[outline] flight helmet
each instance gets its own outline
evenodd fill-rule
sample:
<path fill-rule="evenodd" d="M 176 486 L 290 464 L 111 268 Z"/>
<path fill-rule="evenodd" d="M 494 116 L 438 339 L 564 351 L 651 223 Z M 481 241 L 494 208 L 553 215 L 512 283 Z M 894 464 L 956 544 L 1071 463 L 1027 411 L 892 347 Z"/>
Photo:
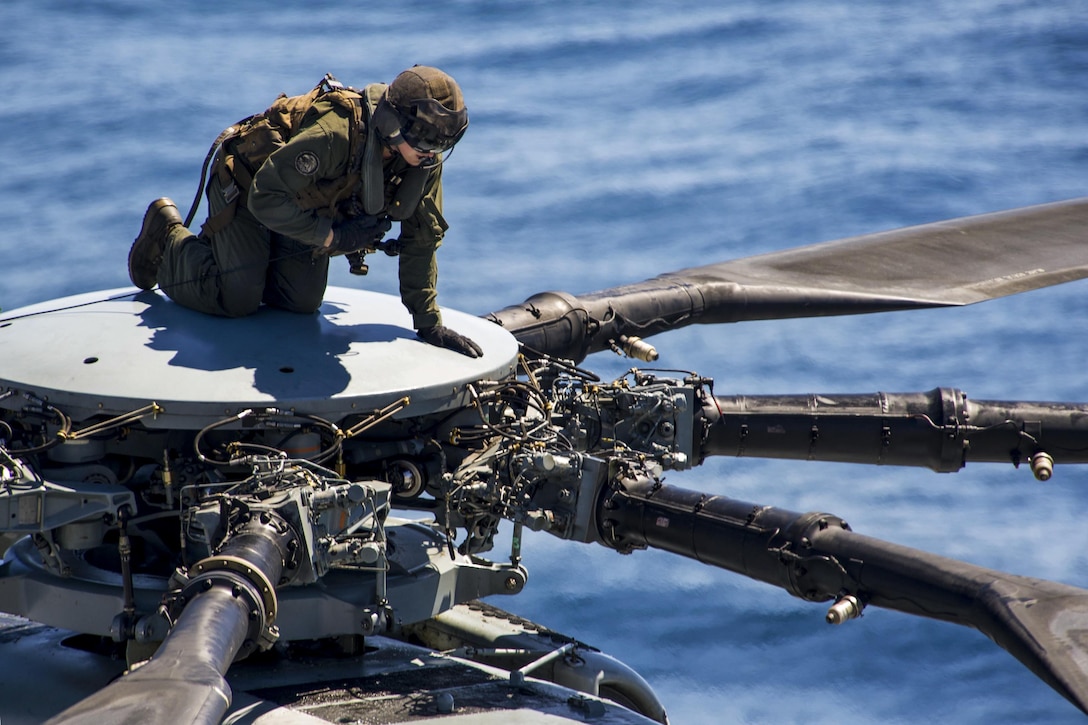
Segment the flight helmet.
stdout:
<path fill-rule="evenodd" d="M 404 141 L 417 151 L 439 153 L 449 150 L 460 140 L 468 126 L 468 116 L 460 87 L 452 77 L 437 68 L 417 65 L 399 74 L 389 86 L 375 110 L 373 118 L 376 128 L 387 144 L 395 146 Z"/>

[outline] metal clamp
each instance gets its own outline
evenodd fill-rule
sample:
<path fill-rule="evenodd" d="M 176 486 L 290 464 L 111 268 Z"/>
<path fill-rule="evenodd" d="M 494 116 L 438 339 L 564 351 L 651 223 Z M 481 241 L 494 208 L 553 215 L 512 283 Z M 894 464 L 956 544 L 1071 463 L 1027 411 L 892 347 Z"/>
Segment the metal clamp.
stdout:
<path fill-rule="evenodd" d="M 229 185 L 222 188 L 222 193 L 224 200 L 228 205 L 232 203 L 240 196 L 240 190 L 236 182 L 232 179 Z"/>

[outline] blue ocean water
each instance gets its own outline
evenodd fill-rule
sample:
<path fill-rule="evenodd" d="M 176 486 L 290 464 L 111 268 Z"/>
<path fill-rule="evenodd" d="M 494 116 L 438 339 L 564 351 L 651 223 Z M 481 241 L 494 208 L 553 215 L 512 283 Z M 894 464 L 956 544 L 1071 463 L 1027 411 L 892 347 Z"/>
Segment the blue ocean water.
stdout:
<path fill-rule="evenodd" d="M 443 4 L 402 2 L 377 8 L 357 2 L 148 4 L 139 0 L 6 0 L 0 7 L 0 305 L 4 310 L 66 294 L 128 285 L 124 259 L 148 201 L 165 194 L 188 206 L 207 147 L 223 127 L 266 106 L 277 94 L 307 91 L 328 70 L 350 85 L 389 80 L 412 63 L 439 65 L 457 77 L 465 91 L 473 124 L 446 167 L 445 209 L 452 227 L 441 253 L 440 303 L 480 315 L 549 288 L 583 292 L 710 262 L 873 231 L 1083 195 L 1088 165 L 1088 10 L 1082 0 L 930 0 L 914 3 L 778 0 L 702 3 L 459 0 Z M 676 723 L 1080 722 L 1080 713 L 977 632 L 876 610 L 840 629 L 823 624 L 823 608 L 723 572 L 649 552 L 626 557 L 537 535 L 526 541 L 527 592 L 497 604 L 598 646 L 636 667 L 656 687 Z M 681 330 L 657 339 L 663 365 L 713 375 L 718 393 L 911 391 L 953 385 L 980 399 L 1087 400 L 1088 287 L 1082 282 L 962 309 Z M 860 532 L 1017 573 L 1088 586 L 1086 471 L 1061 467 L 1046 485 L 1009 466 L 970 465 L 961 473 L 725 459 L 670 478 L 668 482 L 797 510 L 823 510 L 843 516 Z M 363 281 L 335 267 L 332 283 L 395 292 L 395 267 L 378 256 Z M 601 354 L 586 363 L 605 377 L 622 373 L 630 362 Z"/>

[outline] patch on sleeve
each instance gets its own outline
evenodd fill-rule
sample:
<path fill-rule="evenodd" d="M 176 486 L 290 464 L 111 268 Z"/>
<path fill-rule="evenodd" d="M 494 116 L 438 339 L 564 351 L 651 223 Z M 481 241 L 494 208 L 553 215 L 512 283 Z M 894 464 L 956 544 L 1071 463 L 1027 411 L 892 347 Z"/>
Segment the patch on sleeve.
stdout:
<path fill-rule="evenodd" d="M 314 175 L 318 170 L 320 163 L 318 157 L 312 151 L 304 151 L 295 158 L 294 167 L 299 174 L 307 176 Z"/>

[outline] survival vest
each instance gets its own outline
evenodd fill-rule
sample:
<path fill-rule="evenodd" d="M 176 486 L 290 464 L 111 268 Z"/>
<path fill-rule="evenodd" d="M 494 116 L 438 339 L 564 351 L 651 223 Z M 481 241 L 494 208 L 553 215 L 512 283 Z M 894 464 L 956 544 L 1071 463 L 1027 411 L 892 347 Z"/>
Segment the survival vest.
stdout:
<path fill-rule="evenodd" d="M 385 84 L 373 84 L 360 91 L 343 85 L 329 73 L 309 93 L 291 97 L 281 94 L 267 110 L 243 119 L 224 131 L 213 146 L 216 150 L 212 171 L 218 176 L 227 206 L 202 225 L 202 235 L 212 236 L 232 221 L 238 204 L 246 204 L 250 186 L 256 172 L 272 153 L 284 145 L 312 119 L 334 107 L 344 109 L 349 115 L 349 161 L 347 173 L 339 178 L 318 180 L 295 194 L 299 208 L 339 221 L 364 214 L 386 217 L 398 222 L 411 215 L 418 205 L 429 173 L 428 168 L 412 167 L 399 176 L 384 177 L 380 142 L 370 121 L 374 109 L 385 90 Z"/>

